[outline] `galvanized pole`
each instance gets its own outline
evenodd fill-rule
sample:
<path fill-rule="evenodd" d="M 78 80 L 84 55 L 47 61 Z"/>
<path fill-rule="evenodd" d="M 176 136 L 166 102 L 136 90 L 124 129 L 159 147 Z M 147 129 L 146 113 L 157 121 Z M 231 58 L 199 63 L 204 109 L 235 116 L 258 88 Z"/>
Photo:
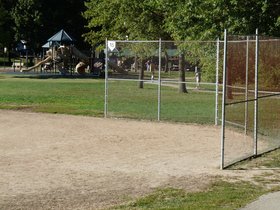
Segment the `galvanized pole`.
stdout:
<path fill-rule="evenodd" d="M 218 111 L 219 90 L 219 52 L 220 44 L 219 46 L 220 41 L 218 37 L 217 42 L 216 46 L 217 44 L 216 60 L 216 90 L 215 107 L 215 124 L 217 127 L 218 123 L 218 113 L 219 109 Z"/>
<path fill-rule="evenodd" d="M 104 111 L 104 115 L 105 119 L 107 117 L 108 109 L 108 41 L 106 37 L 106 41 L 105 46 L 106 46 L 105 51 L 105 96 Z"/>
<path fill-rule="evenodd" d="M 161 40 L 160 38 L 159 40 L 159 55 L 158 53 L 159 58 L 158 73 L 158 121 L 160 121 L 161 107 L 161 54 L 162 48 L 161 43 L 162 45 Z"/>
<path fill-rule="evenodd" d="M 245 102 L 246 100 L 245 105 L 245 126 L 244 124 L 245 130 L 245 135 L 247 135 L 248 121 L 248 79 L 249 63 L 249 38 L 247 35 L 246 50 L 246 73 L 245 90 Z"/>
<path fill-rule="evenodd" d="M 258 68 L 259 50 L 259 42 L 258 29 L 256 29 L 256 36 L 255 59 L 255 95 L 254 112 L 254 155 L 256 155 L 258 154 L 257 150 L 258 152 Z"/>
<path fill-rule="evenodd" d="M 223 90 L 222 107 L 222 119 L 221 136 L 221 161 L 220 168 L 223 169 L 224 169 L 224 154 L 225 136 L 225 115 L 226 97 L 226 87 L 227 67 L 227 31 L 225 28 L 224 35 L 224 48 L 223 65 Z"/>

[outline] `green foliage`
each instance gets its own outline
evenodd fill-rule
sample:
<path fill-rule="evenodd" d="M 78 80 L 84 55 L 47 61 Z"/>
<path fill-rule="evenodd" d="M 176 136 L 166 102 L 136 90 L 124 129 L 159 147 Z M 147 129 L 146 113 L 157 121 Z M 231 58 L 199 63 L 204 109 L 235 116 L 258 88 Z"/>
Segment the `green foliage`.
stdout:
<path fill-rule="evenodd" d="M 171 33 L 173 38 L 182 40 L 187 38 L 190 39 L 214 39 L 222 35 L 224 28 L 228 29 L 229 33 L 236 34 L 253 34 L 256 28 L 260 28 L 260 33 L 270 35 L 279 36 L 279 26 L 277 22 L 279 17 L 280 11 L 279 1 L 275 0 L 270 1 L 256 0 L 249 1 L 235 0 L 229 0 L 225 1 L 221 0 L 199 1 L 187 0 L 185 1 L 179 1 L 171 10 L 169 16 L 166 16 L 167 20 L 165 21 L 168 32 Z"/>
<path fill-rule="evenodd" d="M 114 1 L 107 0 L 101 1 L 95 0 L 97 1 L 93 1 L 85 2 L 87 9 L 84 13 L 84 17 L 88 20 L 87 28 L 94 30 L 84 35 L 85 36 L 85 40 L 91 43 L 92 45 L 100 42 L 104 42 L 105 38 L 113 39 L 117 39 L 119 35 L 117 37 L 115 29 L 120 27 L 118 22 L 117 21 L 117 15 L 118 11 L 117 10 L 120 6 L 120 5 L 119 1 L 113 0 Z"/>
<path fill-rule="evenodd" d="M 163 28 L 163 13 L 158 6 L 157 1 L 149 0 L 140 1 L 136 0 L 108 0 L 102 1 L 96 0 L 92 0 L 85 3 L 87 9 L 84 13 L 84 17 L 86 18 L 88 22 L 87 27 L 92 30 L 85 35 L 85 39 L 91 43 L 95 44 L 104 42 L 105 38 L 112 39 L 123 40 L 127 36 L 131 39 L 155 39 L 169 37 Z"/>
<path fill-rule="evenodd" d="M 260 42 L 259 65 L 259 83 L 260 89 L 265 90 L 279 92 L 280 90 L 280 65 L 279 61 L 280 57 L 280 41 L 272 41 L 268 42 Z"/>
<path fill-rule="evenodd" d="M 280 65 L 277 66 L 279 67 L 270 67 L 268 72 L 268 70 L 267 67 L 262 63 L 260 63 L 259 72 L 259 81 L 260 87 L 262 90 L 275 91 L 277 91 L 276 92 L 280 90 Z"/>
<path fill-rule="evenodd" d="M 41 13 L 38 9 L 38 4 L 36 0 L 19 0 L 13 9 L 12 14 L 15 24 L 15 33 L 16 31 L 15 38 L 16 40 L 20 40 L 23 39 L 30 42 L 37 35 L 38 31 L 38 27 L 40 26 L 41 22 Z"/>
<path fill-rule="evenodd" d="M 6 39 L 5 38 L 4 39 L 5 35 L 3 37 L 3 34 L 5 30 L 5 23 L 7 22 L 8 14 L 8 13 L 3 6 L 1 0 L 0 1 L 0 40 Z M 2 48 L 4 44 L 2 40 L 2 43 L 0 43 L 1 44 L 1 48 Z"/>
<path fill-rule="evenodd" d="M 11 45 L 13 41 L 13 35 L 12 37 L 13 31 L 12 27 L 13 25 L 12 19 L 10 13 L 10 8 L 9 3 L 13 2 L 14 1 L 7 2 L 4 0 L 0 0 L 0 45 L 1 49 L 8 46 L 8 49 Z M 0 50 L 0 51 L 1 52 L 3 50 Z"/>
<path fill-rule="evenodd" d="M 251 1 L 231 0 L 226 1 L 218 0 L 203 1 L 183 0 L 175 2 L 171 0 L 165 1 L 161 0 L 153 1 L 146 0 L 142 2 L 122 0 L 108 2 L 92 0 L 87 4 L 87 10 L 84 15 L 89 22 L 89 27 L 108 25 L 110 21 L 115 33 L 125 35 L 122 30 L 115 30 L 116 29 L 124 29 L 126 34 L 132 38 L 147 38 L 151 39 L 160 37 L 165 34 L 166 37 L 172 37 L 176 40 L 193 39 L 213 39 L 221 35 L 224 28 L 228 28 L 229 32 L 234 33 L 244 33 L 248 34 L 254 32 L 256 27 L 260 28 L 262 33 L 273 35 L 277 35 L 277 31 L 279 14 L 279 3 L 276 1 L 267 1 L 255 0 Z M 126 36 L 120 36 L 123 38 Z"/>
<path fill-rule="evenodd" d="M 0 0 L 0 44 L 5 45 L 9 45 L 14 35 L 14 30 L 17 39 L 30 39 L 38 49 L 46 40 L 50 35 L 63 28 L 71 34 L 79 41 L 81 34 L 84 34 L 86 41 L 93 44 L 100 43 L 104 43 L 105 38 L 112 39 L 123 39 L 127 36 L 131 39 L 173 39 L 177 40 L 194 39 L 213 39 L 221 36 L 224 28 L 228 28 L 230 33 L 246 34 L 250 34 L 254 33 L 256 27 L 260 28 L 260 33 L 275 36 L 279 36 L 280 22 L 280 8 L 278 0 L 265 1 L 261 0 L 244 1 L 240 0 L 229 0 L 225 1 L 219 0 L 200 1 L 188 0 L 181 0 L 177 1 L 169 0 L 146 0 L 142 1 L 134 0 L 90 0 L 86 1 L 82 0 L 63 0 L 59 1 L 53 0 L 44 1 L 32 0 Z M 88 31 L 84 28 L 85 24 Z M 82 18 L 82 12 L 85 19 Z"/>
<path fill-rule="evenodd" d="M 203 77 L 204 81 L 213 82 L 217 81 L 216 80 L 216 57 L 217 51 L 216 42 L 209 42 L 189 41 L 191 42 L 185 41 L 187 42 L 181 42 L 179 45 L 180 51 L 184 53 L 185 57 L 185 60 L 189 62 L 191 64 L 198 67 L 203 74 Z"/>
<path fill-rule="evenodd" d="M 133 46 L 133 48 L 132 48 L 136 55 L 138 55 L 140 57 L 144 57 L 148 58 L 149 57 L 158 56 L 158 43 L 140 43 L 138 44 Z"/>
<path fill-rule="evenodd" d="M 108 1 L 91 0 L 85 4 L 87 8 L 84 15 L 88 23 L 87 26 L 91 31 L 85 35 L 86 40 L 92 44 L 103 43 L 105 38 L 112 39 L 119 39 L 123 40 L 127 36 L 131 39 L 144 39 L 151 40 L 160 38 L 164 39 L 185 40 L 214 40 L 219 37 L 222 37 L 224 29 L 228 29 L 229 34 L 254 34 L 257 27 L 262 34 L 279 36 L 280 18 L 279 20 L 280 8 L 277 0 L 266 1 L 260 0 L 245 1 L 241 0 L 211 0 L 207 1 L 181 0 L 177 1 L 169 0 L 146 0 L 142 1 L 134 0 L 118 0 Z M 202 52 L 192 52 L 195 56 L 192 55 L 199 63 L 203 70 L 209 81 L 213 81 L 215 76 L 215 67 L 213 50 L 206 47 L 198 49 Z M 200 55 L 207 51 L 208 56 Z M 195 50 L 192 46 L 191 50 Z M 187 56 L 187 60 L 191 57 Z"/>

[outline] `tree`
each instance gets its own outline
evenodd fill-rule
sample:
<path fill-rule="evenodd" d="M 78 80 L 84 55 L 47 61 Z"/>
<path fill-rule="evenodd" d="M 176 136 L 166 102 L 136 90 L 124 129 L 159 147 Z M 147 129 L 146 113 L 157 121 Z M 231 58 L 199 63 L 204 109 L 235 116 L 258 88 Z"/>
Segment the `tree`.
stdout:
<path fill-rule="evenodd" d="M 85 39 L 92 44 L 102 43 L 106 38 L 111 39 L 119 39 L 123 40 L 127 35 L 130 39 L 145 40 L 156 40 L 160 38 L 166 39 L 170 39 L 170 36 L 164 28 L 164 17 L 165 13 L 164 11 L 165 7 L 162 6 L 162 2 L 159 1 L 149 0 L 140 1 L 136 0 L 108 0 L 102 1 L 96 0 L 92 0 L 86 3 L 87 10 L 85 11 L 84 16 L 88 21 L 87 27 L 92 30 L 85 35 Z M 143 65 L 143 58 L 149 54 L 149 49 L 142 46 L 136 51 L 141 51 L 140 61 L 142 67 Z M 184 66 L 180 64 L 180 76 L 183 77 Z M 140 70 L 140 79 L 144 78 L 143 66 Z M 180 84 L 182 92 L 187 92 L 184 84 Z M 143 82 L 140 82 L 138 87 L 143 88 Z M 180 81 L 184 81 L 186 79 L 181 77 Z"/>
<path fill-rule="evenodd" d="M 224 29 L 227 29 L 229 34 L 241 35 L 254 34 L 256 29 L 259 28 L 259 33 L 274 36 L 279 36 L 280 26 L 280 3 L 276 0 L 267 1 L 261 0 L 244 1 L 240 0 L 215 0 L 203 1 L 184 0 L 178 1 L 174 4 L 170 3 L 171 7 L 168 7 L 165 23 L 165 28 L 175 40 L 214 40 L 217 38 L 222 36 Z M 208 81 L 215 81 L 215 62 L 213 62 L 215 55 L 215 49 L 213 46 L 205 44 L 205 46 L 188 46 L 188 49 L 191 49 L 193 55 L 199 59 L 199 65 L 202 67 L 203 73 Z M 189 61 L 189 57 L 185 59 Z"/>
<path fill-rule="evenodd" d="M 8 30 L 6 30 L 7 24 L 9 20 L 9 14 L 8 12 L 4 7 L 1 1 L 1 0 L 0 1 L 0 32 L 1 48 L 6 45 L 9 41 L 8 42 L 9 38 L 9 33 L 6 33 L 10 31 Z"/>
<path fill-rule="evenodd" d="M 12 17 L 14 21 L 15 25 L 15 39 L 16 41 L 23 40 L 27 41 L 30 47 L 32 48 L 37 47 L 33 45 L 37 42 L 36 41 L 38 36 L 39 36 L 41 21 L 41 14 L 39 10 L 39 6 L 36 0 L 19 0 L 16 4 L 12 11 Z"/>
<path fill-rule="evenodd" d="M 141 1 L 135 0 L 90 0 L 86 5 L 86 10 L 83 14 L 87 22 L 87 27 L 90 31 L 85 34 L 85 39 L 89 42 L 93 44 L 103 43 L 106 38 L 111 39 L 123 39 L 127 34 L 130 39 L 157 39 L 160 37 L 164 39 L 172 39 L 176 41 L 193 40 L 215 40 L 219 37 L 222 37 L 224 29 L 227 29 L 229 34 L 241 35 L 254 34 L 256 28 L 259 28 L 259 33 L 272 36 L 280 36 L 280 5 L 279 0 L 253 0 L 249 1 L 239 0 L 210 0 L 206 1 L 200 0 L 145 0 Z M 196 51 L 195 56 L 207 77 L 210 81 L 215 79 L 214 63 L 212 60 L 216 53 L 211 46 L 206 46 Z M 186 60 L 189 53 L 185 53 Z M 179 75 L 183 75 L 181 71 Z"/>
<path fill-rule="evenodd" d="M 103 43 L 106 38 L 111 39 L 123 39 L 127 36 L 131 39 L 139 39 L 137 40 L 149 39 L 170 38 L 169 34 L 163 29 L 163 13 L 158 6 L 157 1 L 149 0 L 140 1 L 136 0 L 92 0 L 85 3 L 87 10 L 83 14 L 88 23 L 86 26 L 90 31 L 84 35 L 86 40 L 87 41 L 93 44 Z"/>
<path fill-rule="evenodd" d="M 188 39 L 205 40 L 214 39 L 221 36 L 224 29 L 228 29 L 229 33 L 234 34 L 254 34 L 256 28 L 260 28 L 260 33 L 273 36 L 279 36 L 279 23 L 280 5 L 278 0 L 272 0 L 268 1 L 264 0 L 253 0 L 249 1 L 237 0 L 212 0 L 204 1 L 200 0 L 196 1 L 192 0 L 182 0 L 176 2 L 175 6 L 173 3 L 170 10 L 168 10 L 169 15 L 165 16 L 166 18 L 165 24 L 167 31 L 171 34 L 173 38 L 183 40 Z"/>
<path fill-rule="evenodd" d="M 179 86 L 179 92 L 182 93 L 187 93 L 186 85 L 185 80 L 185 59 L 184 54 L 181 54 L 180 52 L 179 59 L 179 83 L 180 81 Z"/>
<path fill-rule="evenodd" d="M 12 25 L 13 27 L 13 22 L 10 14 L 11 8 L 11 3 L 13 3 L 13 1 L 12 0 L 10 1 L 0 0 L 0 44 L 1 48 L 6 47 L 11 48 L 11 46 L 13 42 L 13 38 L 12 33 L 13 35 L 13 30 Z"/>

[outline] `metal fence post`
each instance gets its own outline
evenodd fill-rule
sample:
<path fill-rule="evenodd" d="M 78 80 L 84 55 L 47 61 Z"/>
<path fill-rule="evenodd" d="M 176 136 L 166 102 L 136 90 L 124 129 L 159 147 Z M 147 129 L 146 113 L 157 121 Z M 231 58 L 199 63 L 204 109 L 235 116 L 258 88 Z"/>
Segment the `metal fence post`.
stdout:
<path fill-rule="evenodd" d="M 107 117 L 108 109 L 108 41 L 106 37 L 106 42 L 105 47 L 106 45 L 105 52 L 105 95 L 104 99 L 105 97 L 104 106 L 104 115 L 105 119 Z"/>
<path fill-rule="evenodd" d="M 227 67 L 227 31 L 225 28 L 224 35 L 224 48 L 223 65 L 223 90 L 222 107 L 222 120 L 221 137 L 221 161 L 220 168 L 223 169 L 224 169 L 224 154 L 225 136 L 225 115 L 226 97 L 226 87 Z"/>
<path fill-rule="evenodd" d="M 158 121 L 160 121 L 161 107 L 161 54 L 162 48 L 161 43 L 162 45 L 161 40 L 160 38 L 159 40 L 159 58 L 158 73 Z"/>
<path fill-rule="evenodd" d="M 217 127 L 218 123 L 218 113 L 219 109 L 218 111 L 219 97 L 219 50 L 220 46 L 219 43 L 220 41 L 218 37 L 217 42 L 216 46 L 217 44 L 216 60 L 216 90 L 215 107 L 215 124 Z"/>
<path fill-rule="evenodd" d="M 246 73 L 245 90 L 245 118 L 244 116 L 245 120 L 245 126 L 244 124 L 245 130 L 245 135 L 247 135 L 248 121 L 248 80 L 249 72 L 248 74 L 249 70 L 249 38 L 247 35 L 246 48 Z"/>
<path fill-rule="evenodd" d="M 254 155 L 256 155 L 258 154 L 257 149 L 258 151 L 258 68 L 259 50 L 259 42 L 258 29 L 256 29 L 256 36 L 255 59 L 255 95 L 254 112 Z"/>

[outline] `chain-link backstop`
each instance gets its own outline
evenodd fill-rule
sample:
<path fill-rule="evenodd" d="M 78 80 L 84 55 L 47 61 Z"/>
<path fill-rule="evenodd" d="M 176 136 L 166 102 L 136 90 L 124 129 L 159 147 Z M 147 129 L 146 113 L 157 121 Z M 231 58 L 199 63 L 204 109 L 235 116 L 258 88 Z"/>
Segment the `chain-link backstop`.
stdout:
<path fill-rule="evenodd" d="M 223 92 L 222 115 L 221 160 L 221 169 L 239 160 L 260 154 L 267 151 L 280 147 L 280 51 L 280 39 L 260 36 L 258 34 L 251 36 L 227 36 L 225 31 L 224 54 Z"/>
<path fill-rule="evenodd" d="M 222 127 L 221 138 L 221 169 L 239 160 L 279 147 L 280 125 L 280 40 L 275 38 L 256 36 L 227 36 L 225 31 L 225 39 L 221 41 L 198 41 L 178 42 L 157 40 L 153 41 L 118 41 L 114 40 L 106 41 L 105 96 L 105 104 L 104 113 L 106 117 L 129 118 L 152 120 L 161 120 L 205 124 L 214 124 L 218 125 L 220 121 Z"/>

